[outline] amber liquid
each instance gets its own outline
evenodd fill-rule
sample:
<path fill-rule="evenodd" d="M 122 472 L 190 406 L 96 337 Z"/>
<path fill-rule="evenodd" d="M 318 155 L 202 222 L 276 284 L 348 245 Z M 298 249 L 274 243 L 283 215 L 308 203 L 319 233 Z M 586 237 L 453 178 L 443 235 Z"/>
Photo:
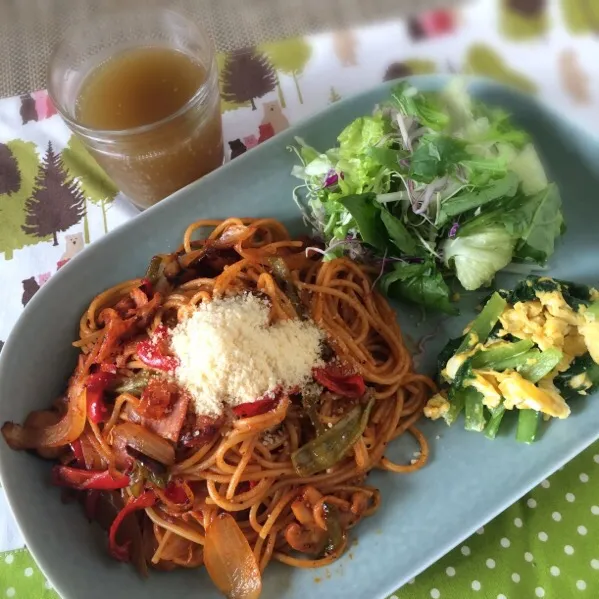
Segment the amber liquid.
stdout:
<path fill-rule="evenodd" d="M 81 125 L 97 131 L 116 132 L 107 142 L 95 144 L 88 142 L 96 158 L 119 187 L 140 207 L 146 207 L 218 167 L 223 161 L 222 129 L 217 86 L 202 103 L 192 100 L 203 85 L 208 85 L 206 69 L 187 54 L 168 48 L 154 47 L 141 47 L 118 54 L 93 69 L 83 82 L 76 103 L 76 118 Z M 144 126 L 149 126 L 136 132 L 130 130 Z"/>

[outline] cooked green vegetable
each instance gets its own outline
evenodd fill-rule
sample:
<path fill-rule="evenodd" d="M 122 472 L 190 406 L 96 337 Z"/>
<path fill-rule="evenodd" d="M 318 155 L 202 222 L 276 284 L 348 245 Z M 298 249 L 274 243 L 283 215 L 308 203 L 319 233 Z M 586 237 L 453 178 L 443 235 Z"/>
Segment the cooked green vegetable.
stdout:
<path fill-rule="evenodd" d="M 143 391 L 148 385 L 151 376 L 148 370 L 143 370 L 130 377 L 127 377 L 123 379 L 115 379 L 114 385 L 110 388 L 118 394 L 128 393 L 137 397 L 140 397 Z"/>
<path fill-rule="evenodd" d="M 153 285 L 157 282 L 160 275 L 160 271 L 162 263 L 162 257 L 159 255 L 157 255 L 152 258 L 148 267 L 145 274 L 145 278 L 147 278 Z"/>
<path fill-rule="evenodd" d="M 599 389 L 599 365 L 593 361 L 593 360 L 588 352 L 573 361 L 569 369 L 557 375 L 553 382 L 561 394 L 566 400 L 570 400 L 581 395 L 591 394 Z"/>
<path fill-rule="evenodd" d="M 471 324 L 463 340 L 456 353 L 461 353 L 473 347 L 478 343 L 484 343 L 495 326 L 507 304 L 506 300 L 498 293 L 494 293 L 485 305 L 480 313 Z"/>
<path fill-rule="evenodd" d="M 388 101 L 375 109 L 374 115 L 357 118 L 339 133 L 337 145 L 322 153 L 299 139 L 294 149 L 301 163 L 291 171 L 303 182 L 294 192 L 294 199 L 325 246 L 324 260 L 346 255 L 381 269 L 380 286 L 390 297 L 415 303 L 428 309 L 450 313 L 453 293 L 450 283 L 454 277 L 469 291 L 491 283 L 496 273 L 512 262 L 544 264 L 554 251 L 555 240 L 564 230 L 558 189 L 548 182 L 544 169 L 527 133 L 513 125 L 504 111 L 488 107 L 468 96 L 463 82 L 456 80 L 440 93 L 420 91 L 409 83 L 401 83 L 392 90 Z"/>
<path fill-rule="evenodd" d="M 482 431 L 485 429 L 486 421 L 484 413 L 484 408 L 483 401 L 484 397 L 482 393 L 471 387 L 468 387 L 461 392 L 464 394 L 465 414 L 465 426 L 466 430 L 475 431 Z"/>
<path fill-rule="evenodd" d="M 292 455 L 291 459 L 296 472 L 301 476 L 311 476 L 316 473 L 330 468 L 340 461 L 359 439 L 366 427 L 369 415 L 375 400 L 371 399 L 365 407 L 360 405 L 356 406 L 334 425 L 295 451 Z"/>
<path fill-rule="evenodd" d="M 490 410 L 490 418 L 486 426 L 484 431 L 487 438 L 491 439 L 495 438 L 499 430 L 501 423 L 506 412 L 506 410 L 503 404 L 502 404 Z"/>
<path fill-rule="evenodd" d="M 346 534 L 345 530 L 341 525 L 339 518 L 339 512 L 336 506 L 331 503 L 323 502 L 323 514 L 327 529 L 327 541 L 323 552 L 325 556 L 336 553 L 343 545 L 345 541 Z"/>
<path fill-rule="evenodd" d="M 488 349 L 477 352 L 473 357 L 471 363 L 473 368 L 486 368 L 494 370 L 501 371 L 511 368 L 516 368 L 524 364 L 530 349 L 535 345 L 531 340 L 522 340 L 517 342 L 506 345 L 501 345 L 497 347 L 492 346 Z"/>
<path fill-rule="evenodd" d="M 535 441 L 538 431 L 540 416 L 540 412 L 530 409 L 523 409 L 519 411 L 518 418 L 518 422 L 516 436 L 517 441 L 527 443 L 531 443 Z"/>
<path fill-rule="evenodd" d="M 518 370 L 523 377 L 531 382 L 536 383 L 553 371 L 563 358 L 562 352 L 555 348 L 551 348 L 542 352 L 529 352 L 529 358 L 525 362 Z"/>
<path fill-rule="evenodd" d="M 306 309 L 299 296 L 290 271 L 285 262 L 281 257 L 271 257 L 269 260 L 275 280 L 284 293 L 289 299 L 300 318 L 304 318 L 306 314 Z"/>
<path fill-rule="evenodd" d="M 440 391 L 427 402 L 423 413 L 432 420 L 443 417 L 448 425 L 454 424 L 461 412 L 465 411 L 465 429 L 472 431 L 483 431 L 489 439 L 495 438 L 508 412 L 516 410 L 518 414 L 517 440 L 529 444 L 536 439 L 542 414 L 545 418 L 567 418 L 570 414 L 569 400 L 594 392 L 599 389 L 599 292 L 593 288 L 547 277 L 527 277 L 510 292 L 498 291 L 489 296 L 482 310 L 460 338 L 450 340 L 440 354 L 438 360 Z"/>

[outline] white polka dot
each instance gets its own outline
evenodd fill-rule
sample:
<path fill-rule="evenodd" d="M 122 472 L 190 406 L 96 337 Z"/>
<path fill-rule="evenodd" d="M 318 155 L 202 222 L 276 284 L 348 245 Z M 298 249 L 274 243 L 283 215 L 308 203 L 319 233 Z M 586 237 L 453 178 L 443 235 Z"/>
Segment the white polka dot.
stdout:
<path fill-rule="evenodd" d="M 476 591 L 479 591 L 481 588 L 481 584 L 478 580 L 474 580 L 471 584 L 471 588 Z"/>
<path fill-rule="evenodd" d="M 532 562 L 534 558 L 534 556 L 529 552 L 525 552 L 524 557 L 524 559 L 528 562 Z"/>
<path fill-rule="evenodd" d="M 409 584 L 414 584 L 415 582 L 415 578 L 413 578 L 409 580 L 408 583 Z"/>
<path fill-rule="evenodd" d="M 517 518 L 514 519 L 514 525 L 519 528 L 520 528 L 523 526 L 523 522 L 522 519 L 521 519 L 517 517 Z"/>
<path fill-rule="evenodd" d="M 575 501 L 575 495 L 572 493 L 567 493 L 565 497 L 567 501 L 571 503 Z"/>
<path fill-rule="evenodd" d="M 577 527 L 577 532 L 581 535 L 586 535 L 588 531 L 586 527 L 582 525 L 581 525 Z"/>
<path fill-rule="evenodd" d="M 570 545 L 566 545 L 564 548 L 564 552 L 569 555 L 572 555 L 574 552 L 574 548 Z"/>
<path fill-rule="evenodd" d="M 555 512 L 552 513 L 552 519 L 557 522 L 561 521 L 562 517 L 560 512 L 555 511 Z"/>
<path fill-rule="evenodd" d="M 455 568 L 451 567 L 447 567 L 446 570 L 446 572 L 447 576 L 451 577 L 455 576 L 456 572 Z"/>
<path fill-rule="evenodd" d="M 520 575 L 517 573 L 512 573 L 511 578 L 513 582 L 518 583 L 520 582 Z"/>
<path fill-rule="evenodd" d="M 593 458 L 596 464 L 597 462 L 599 465 L 599 454 L 595 454 Z"/>
<path fill-rule="evenodd" d="M 588 474 L 584 473 L 581 473 L 579 476 L 580 481 L 584 483 L 586 483 L 589 481 L 589 477 Z"/>
<path fill-rule="evenodd" d="M 536 500 L 534 498 L 530 498 L 527 500 L 527 504 L 529 508 L 536 508 L 537 504 Z"/>
<path fill-rule="evenodd" d="M 592 568 L 596 570 L 599 570 L 599 559 L 592 559 L 590 563 Z"/>
<path fill-rule="evenodd" d="M 434 588 L 430 590 L 430 595 L 432 599 L 439 599 L 440 595 L 440 591 L 438 589 Z"/>
<path fill-rule="evenodd" d="M 53 588 L 50 582 L 46 580 L 44 584 L 44 585 L 46 589 L 51 590 Z"/>
<path fill-rule="evenodd" d="M 545 542 L 548 540 L 548 536 L 546 532 L 542 531 L 538 533 L 538 537 L 540 541 Z"/>
<path fill-rule="evenodd" d="M 500 593 L 497 597 L 497 599 L 507 599 L 507 598 L 504 594 Z"/>
<path fill-rule="evenodd" d="M 465 545 L 461 547 L 461 553 L 465 556 L 469 556 L 471 552 L 470 548 L 467 546 Z"/>
<path fill-rule="evenodd" d="M 475 532 L 480 535 L 484 534 L 484 526 L 480 528 Z"/>
<path fill-rule="evenodd" d="M 591 513 L 594 515 L 599 515 L 599 506 L 595 505 L 594 504 L 591 508 Z"/>
<path fill-rule="evenodd" d="M 486 564 L 489 569 L 494 569 L 496 565 L 496 562 L 492 559 L 490 558 L 486 560 Z"/>
<path fill-rule="evenodd" d="M 500 545 L 504 548 L 506 548 L 510 547 L 510 540 L 507 538 L 503 537 L 500 541 Z"/>
<path fill-rule="evenodd" d="M 585 590 L 587 587 L 586 582 L 583 580 L 578 580 L 576 583 L 576 585 L 577 589 L 581 590 Z"/>
<path fill-rule="evenodd" d="M 550 487 L 550 481 L 546 479 L 540 483 L 542 487 L 546 489 Z"/>
<path fill-rule="evenodd" d="M 33 574 L 33 569 L 30 567 L 29 567 L 24 570 L 24 575 L 27 577 L 31 577 Z"/>
<path fill-rule="evenodd" d="M 392 595 L 388 598 L 391 599 L 399 599 L 399 597 L 398 596 L 394 594 L 395 595 Z"/>
<path fill-rule="evenodd" d="M 14 560 L 14 558 L 13 554 L 7 554 L 5 558 L 5 563 L 8 564 L 12 564 Z"/>
<path fill-rule="evenodd" d="M 14 597 L 16 593 L 15 589 L 12 587 L 10 587 L 6 589 L 5 595 L 10 598 Z"/>
<path fill-rule="evenodd" d="M 545 595 L 545 590 L 541 587 L 536 587 L 535 590 L 535 595 L 540 598 L 544 597 Z"/>
<path fill-rule="evenodd" d="M 550 571 L 551 575 L 555 577 L 560 575 L 560 571 L 559 567 L 555 566 L 551 566 Z"/>

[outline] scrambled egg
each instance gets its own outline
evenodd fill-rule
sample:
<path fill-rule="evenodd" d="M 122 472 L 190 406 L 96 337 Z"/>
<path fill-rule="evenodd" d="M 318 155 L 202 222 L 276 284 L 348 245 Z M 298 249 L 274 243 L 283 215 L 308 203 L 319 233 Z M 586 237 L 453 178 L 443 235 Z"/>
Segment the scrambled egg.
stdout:
<path fill-rule="evenodd" d="M 444 416 L 449 410 L 450 404 L 446 397 L 440 393 L 438 393 L 428 400 L 428 401 L 424 408 L 424 414 L 428 419 L 436 420 Z"/>
<path fill-rule="evenodd" d="M 490 408 L 490 409 L 498 407 L 502 400 L 502 394 L 494 375 L 500 374 L 492 371 L 485 371 L 473 370 L 474 378 L 470 378 L 465 381 L 465 385 L 473 387 L 483 395 L 483 404 Z"/>
<path fill-rule="evenodd" d="M 506 371 L 502 373 L 493 373 L 498 381 L 498 386 L 504 399 L 504 408 L 509 409 L 531 409 L 555 417 L 563 419 L 568 417 L 570 413 L 570 408 L 549 379 L 542 380 L 536 385 L 524 378 L 518 373 L 514 371 Z"/>
<path fill-rule="evenodd" d="M 599 365 L 599 318 L 587 313 L 584 305 L 577 312 L 567 303 L 559 290 L 548 292 L 536 292 L 536 299 L 508 306 L 500 316 L 501 330 L 499 336 L 510 334 L 516 338 L 531 340 L 543 351 L 554 347 L 562 352 L 563 358 L 554 371 L 535 384 L 514 370 L 499 372 L 488 369 L 474 369 L 471 376 L 464 380 L 463 385 L 473 387 L 483 395 L 483 404 L 490 409 L 498 407 L 502 402 L 506 409 L 531 409 L 542 413 L 548 417 L 567 418 L 571 410 L 553 383 L 553 378 L 559 373 L 567 370 L 574 359 L 589 352 L 593 360 Z M 494 340 L 485 344 L 477 343 L 470 350 L 451 356 L 440 375 L 449 383 L 454 380 L 459 369 L 475 353 L 491 349 L 507 342 Z M 444 416 L 449 411 L 450 405 L 444 394 L 440 393 L 430 398 L 423 412 L 428 418 L 437 419 Z M 583 373 L 572 378 L 569 385 L 583 394 L 593 385 L 587 374 Z M 591 300 L 599 300 L 599 291 L 592 289 Z"/>
<path fill-rule="evenodd" d="M 561 372 L 566 370 L 574 359 L 589 351 L 595 362 L 599 363 L 599 323 L 585 317 L 584 311 L 576 312 L 567 303 L 559 290 L 550 292 L 536 292 L 537 299 L 526 302 L 518 302 L 512 307 L 508 307 L 500 317 L 502 329 L 501 334 L 510 334 L 520 339 L 530 339 L 543 351 L 550 348 L 558 348 L 564 356 L 557 369 Z"/>

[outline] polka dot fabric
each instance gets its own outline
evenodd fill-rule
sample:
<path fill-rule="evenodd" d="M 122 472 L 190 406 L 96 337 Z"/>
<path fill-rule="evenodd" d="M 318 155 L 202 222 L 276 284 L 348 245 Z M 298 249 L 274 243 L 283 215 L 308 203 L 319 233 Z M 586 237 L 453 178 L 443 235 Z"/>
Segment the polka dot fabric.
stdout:
<path fill-rule="evenodd" d="M 599 595 L 599 443 L 596 443 L 493 520 L 427 570 L 393 594 L 389 599 L 553 599 L 597 599 Z"/>
<path fill-rule="evenodd" d="M 45 579 L 27 549 L 19 549 L 14 551 L 0 552 L 0 599 L 61 599 Z"/>

